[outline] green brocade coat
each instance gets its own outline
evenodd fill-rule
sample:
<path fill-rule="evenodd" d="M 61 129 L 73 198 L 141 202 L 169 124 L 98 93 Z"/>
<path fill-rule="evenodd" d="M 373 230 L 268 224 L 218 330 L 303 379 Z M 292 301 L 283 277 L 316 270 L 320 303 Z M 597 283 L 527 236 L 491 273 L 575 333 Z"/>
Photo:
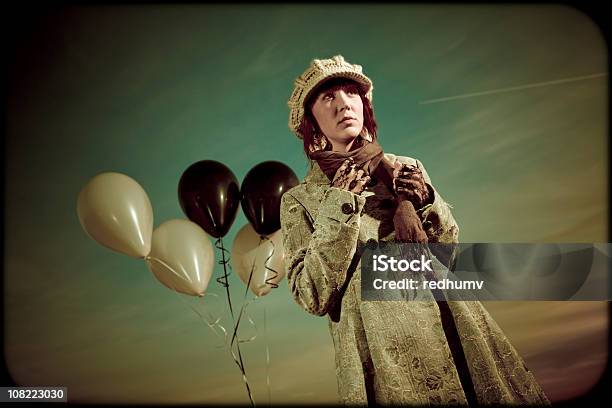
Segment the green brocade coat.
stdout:
<path fill-rule="evenodd" d="M 394 238 L 393 216 L 395 207 L 392 194 L 381 181 L 359 195 L 333 187 L 316 162 L 311 162 L 311 168 L 304 181 L 283 195 L 281 207 L 281 223 L 289 288 L 296 302 L 309 313 L 320 316 L 327 316 L 335 350 L 336 371 L 340 398 L 344 404 L 451 404 L 467 404 L 466 398 L 442 326 L 439 309 L 435 301 L 361 301 L 361 267 L 359 254 L 369 240 L 390 240 Z M 468 365 L 477 399 L 480 404 L 527 404 L 544 405 L 549 403 L 534 377 L 507 338 L 479 301 L 449 301 L 449 305 Z M 433 187 L 434 203 L 419 211 L 430 242 L 458 242 L 458 228 L 448 205 Z M 415 159 L 387 154 L 388 159 L 414 165 Z M 419 161 L 426 181 L 431 188 L 431 180 Z"/>

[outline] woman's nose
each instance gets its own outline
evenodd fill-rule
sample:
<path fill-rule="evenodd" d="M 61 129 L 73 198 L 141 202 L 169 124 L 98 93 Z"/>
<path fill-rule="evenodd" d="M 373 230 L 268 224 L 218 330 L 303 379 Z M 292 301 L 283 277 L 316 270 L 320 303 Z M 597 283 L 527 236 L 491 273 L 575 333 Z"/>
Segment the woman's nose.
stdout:
<path fill-rule="evenodd" d="M 350 99 L 348 94 L 342 90 L 341 89 L 338 93 L 338 94 L 336 99 L 338 103 L 337 107 L 339 112 L 345 109 L 351 109 L 351 99 Z"/>

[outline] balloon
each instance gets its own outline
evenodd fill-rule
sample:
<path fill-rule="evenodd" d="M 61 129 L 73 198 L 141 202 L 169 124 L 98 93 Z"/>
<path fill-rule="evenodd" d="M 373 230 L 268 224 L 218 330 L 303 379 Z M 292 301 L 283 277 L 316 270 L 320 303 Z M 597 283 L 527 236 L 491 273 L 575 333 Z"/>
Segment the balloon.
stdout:
<path fill-rule="evenodd" d="M 192 296 L 203 296 L 211 279 L 214 267 L 214 250 L 209 238 L 203 230 L 196 224 L 187 220 L 173 219 L 165 222 L 158 226 L 153 233 L 151 253 L 145 259 L 150 270 L 160 282 L 170 289 Z"/>
<path fill-rule="evenodd" d="M 243 211 L 256 232 L 261 235 L 268 235 L 280 229 L 280 203 L 281 197 L 285 192 L 299 183 L 298 179 L 293 171 L 283 163 L 275 161 L 267 161 L 259 164 L 252 168 L 246 175 L 241 187 L 242 198 L 241 202 Z"/>
<path fill-rule="evenodd" d="M 152 207 L 148 196 L 144 190 L 135 180 L 124 174 L 112 172 L 107 172 L 96 175 L 81 189 L 77 201 L 77 212 L 80 224 L 89 236 L 102 245 L 115 251 L 137 258 L 142 258 L 150 252 L 153 226 L 153 216 Z"/>
<path fill-rule="evenodd" d="M 251 276 L 250 289 L 258 296 L 263 296 L 269 293 L 285 276 L 284 253 L 282 242 L 282 236 L 280 230 L 270 235 L 268 240 L 262 240 L 250 224 L 247 224 L 240 229 L 234 240 L 231 253 L 232 266 L 242 281 L 247 284 L 255 261 L 252 278 Z M 266 260 L 272 255 L 267 264 Z M 273 270 L 266 269 L 266 265 Z"/>
<path fill-rule="evenodd" d="M 240 194 L 237 179 L 230 169 L 221 163 L 210 160 L 205 160 L 194 163 L 186 169 L 180 178 L 178 192 L 180 205 L 183 211 L 189 219 L 197 224 L 210 235 L 216 238 L 225 237 L 233 222 L 237 212 L 240 199 Z"/>

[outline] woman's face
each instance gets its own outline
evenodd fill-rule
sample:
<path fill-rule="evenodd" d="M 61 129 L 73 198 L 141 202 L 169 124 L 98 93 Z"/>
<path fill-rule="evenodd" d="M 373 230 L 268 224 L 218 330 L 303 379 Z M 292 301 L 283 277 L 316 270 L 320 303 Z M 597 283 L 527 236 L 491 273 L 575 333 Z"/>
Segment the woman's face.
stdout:
<path fill-rule="evenodd" d="M 345 151 L 347 146 L 360 134 L 363 128 L 364 117 L 363 116 L 363 103 L 358 92 L 350 87 L 322 91 L 317 97 L 312 107 L 312 113 L 317 122 L 320 129 L 331 143 L 334 151 Z"/>

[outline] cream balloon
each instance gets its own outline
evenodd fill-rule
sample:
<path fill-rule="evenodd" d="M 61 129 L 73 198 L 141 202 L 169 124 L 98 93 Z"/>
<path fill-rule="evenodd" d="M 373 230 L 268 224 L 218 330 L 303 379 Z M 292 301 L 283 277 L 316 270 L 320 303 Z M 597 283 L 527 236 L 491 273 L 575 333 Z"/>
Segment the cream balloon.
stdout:
<path fill-rule="evenodd" d="M 77 203 L 77 213 L 81 225 L 88 235 L 100 244 L 115 251 L 137 258 L 142 258 L 150 252 L 153 226 L 153 213 L 151 203 L 148 196 L 142 187 L 135 180 L 124 174 L 113 172 L 107 172 L 96 175 L 83 187 L 78 196 Z"/>
<path fill-rule="evenodd" d="M 232 266 L 242 281 L 246 284 L 249 282 L 249 276 L 253 267 L 253 275 L 250 282 L 250 289 L 258 296 L 264 296 L 268 294 L 274 286 L 269 283 L 276 285 L 285 277 L 284 252 L 281 231 L 279 230 L 268 236 L 268 239 L 261 240 L 259 236 L 250 224 L 247 224 L 239 230 L 234 240 L 231 253 Z M 266 260 L 271 257 L 266 265 Z"/>
<path fill-rule="evenodd" d="M 149 269 L 159 281 L 167 287 L 178 292 L 194 296 L 203 296 L 213 273 L 214 265 L 214 251 L 208 235 L 196 224 L 186 219 L 173 219 L 164 222 L 153 231 L 151 252 L 145 259 Z"/>

